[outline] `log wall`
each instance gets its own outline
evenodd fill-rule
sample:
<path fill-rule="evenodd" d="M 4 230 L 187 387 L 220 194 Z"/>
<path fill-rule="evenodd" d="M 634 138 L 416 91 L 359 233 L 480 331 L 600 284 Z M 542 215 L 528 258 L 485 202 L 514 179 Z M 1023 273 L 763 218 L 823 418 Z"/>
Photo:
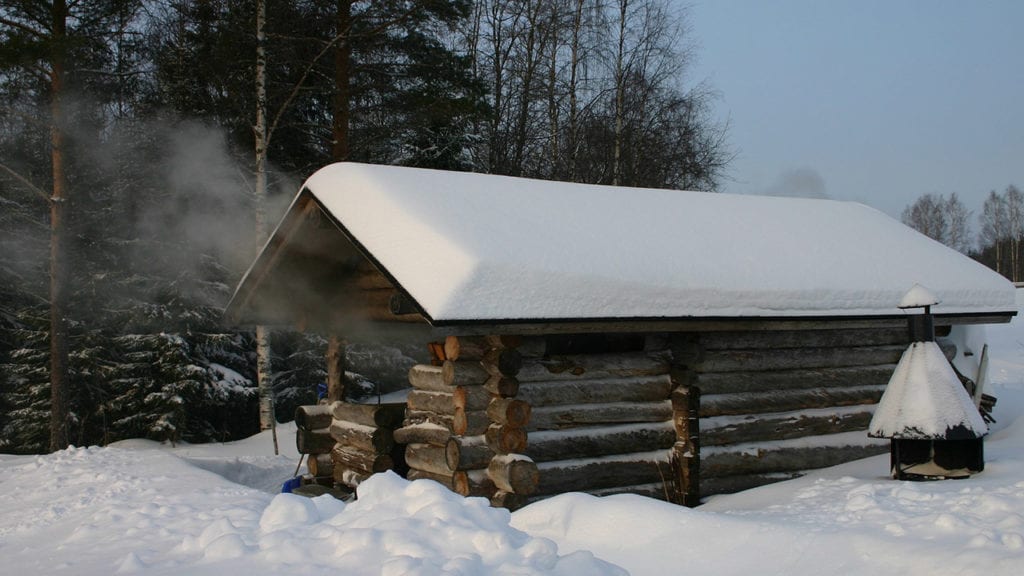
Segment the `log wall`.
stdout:
<path fill-rule="evenodd" d="M 514 336 L 452 337 L 429 345 L 433 363 L 414 366 L 409 373 L 410 393 L 400 423 L 392 418 L 388 425 L 340 403 L 334 403 L 329 435 L 337 442 L 331 453 L 335 480 L 352 485 L 374 472 L 397 466 L 387 458 L 402 453 L 411 479 L 430 478 L 461 494 L 486 497 L 496 506 L 515 508 L 533 500 L 570 491 L 598 494 L 637 493 L 696 506 L 701 497 L 740 490 L 798 476 L 809 470 L 888 451 L 888 443 L 868 438 L 865 432 L 875 406 L 908 342 L 904 328 L 855 329 L 648 334 L 595 341 Z M 317 442 L 316 434 L 307 434 L 309 443 Z M 322 456 L 313 465 L 327 465 Z M 584 351 L 594 342 L 594 353 Z"/>

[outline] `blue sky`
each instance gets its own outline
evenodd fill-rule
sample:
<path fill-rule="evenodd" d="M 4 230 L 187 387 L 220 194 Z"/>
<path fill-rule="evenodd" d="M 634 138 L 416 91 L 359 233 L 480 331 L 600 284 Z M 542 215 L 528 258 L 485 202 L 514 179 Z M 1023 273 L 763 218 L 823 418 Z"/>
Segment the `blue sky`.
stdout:
<path fill-rule="evenodd" d="M 788 193 L 861 201 L 894 216 L 923 193 L 956 193 L 976 215 L 988 190 L 1003 190 L 1011 183 L 1024 187 L 1024 0 L 925 1 L 833 0 L 693 0 L 687 17 L 698 49 L 690 81 L 706 80 L 721 93 L 714 114 L 730 122 L 730 141 L 737 155 L 722 191 L 738 193 Z"/>

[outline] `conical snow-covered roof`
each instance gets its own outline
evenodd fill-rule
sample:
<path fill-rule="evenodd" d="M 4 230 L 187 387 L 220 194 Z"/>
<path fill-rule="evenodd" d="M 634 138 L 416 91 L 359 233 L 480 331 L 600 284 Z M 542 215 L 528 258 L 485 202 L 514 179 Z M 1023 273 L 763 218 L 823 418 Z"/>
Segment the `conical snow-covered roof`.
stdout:
<path fill-rule="evenodd" d="M 911 439 L 971 439 L 983 437 L 989 429 L 938 345 L 934 342 L 914 342 L 904 353 L 879 403 L 869 426 L 868 434 L 873 437 Z"/>

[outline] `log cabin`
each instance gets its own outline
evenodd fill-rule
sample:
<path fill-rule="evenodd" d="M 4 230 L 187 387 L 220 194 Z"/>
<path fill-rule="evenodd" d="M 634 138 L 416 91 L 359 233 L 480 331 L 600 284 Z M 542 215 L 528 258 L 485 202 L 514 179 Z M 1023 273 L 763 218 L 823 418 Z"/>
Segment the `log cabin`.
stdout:
<path fill-rule="evenodd" d="M 328 335 L 328 397 L 324 406 L 300 408 L 299 442 L 312 474 L 349 487 L 382 470 L 439 481 L 458 493 L 489 498 L 494 505 L 514 508 L 532 500 L 575 490 L 597 494 L 636 493 L 694 506 L 704 497 L 798 476 L 806 471 L 888 451 L 888 444 L 865 434 L 872 413 L 908 341 L 906 315 L 896 305 L 914 284 L 926 285 L 942 302 L 933 310 L 941 347 L 956 366 L 977 365 L 979 352 L 956 335 L 978 324 L 1006 322 L 1015 314 L 1014 285 L 991 270 L 866 206 L 849 202 L 598 186 L 400 167 L 339 163 L 322 168 L 307 180 L 238 287 L 225 313 L 234 323 L 291 326 Z M 352 403 L 345 393 L 345 344 L 369 336 L 386 338 L 418 338 L 431 360 L 409 368 L 405 401 L 372 405 Z"/>

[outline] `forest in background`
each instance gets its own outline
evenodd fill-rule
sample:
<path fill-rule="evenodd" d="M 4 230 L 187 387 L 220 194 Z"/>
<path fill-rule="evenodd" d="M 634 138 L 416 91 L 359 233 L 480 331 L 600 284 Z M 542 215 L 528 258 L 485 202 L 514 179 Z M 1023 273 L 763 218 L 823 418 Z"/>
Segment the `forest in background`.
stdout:
<path fill-rule="evenodd" d="M 36 452 L 136 437 L 193 442 L 234 439 L 258 429 L 256 334 L 224 325 L 220 312 L 273 222 L 306 176 L 330 161 L 348 160 L 631 186 L 715 190 L 728 164 L 727 127 L 710 120 L 713 90 L 688 76 L 693 47 L 684 14 L 662 0 L 449 0 L 356 2 L 349 0 L 6 0 L 0 13 L 0 452 Z M 296 405 L 315 401 L 315 386 L 324 380 L 324 339 L 318 335 L 272 330 L 270 368 L 277 420 L 288 420 Z M 364 393 L 390 378 L 396 361 L 425 351 L 351 343 L 348 363 Z"/>

